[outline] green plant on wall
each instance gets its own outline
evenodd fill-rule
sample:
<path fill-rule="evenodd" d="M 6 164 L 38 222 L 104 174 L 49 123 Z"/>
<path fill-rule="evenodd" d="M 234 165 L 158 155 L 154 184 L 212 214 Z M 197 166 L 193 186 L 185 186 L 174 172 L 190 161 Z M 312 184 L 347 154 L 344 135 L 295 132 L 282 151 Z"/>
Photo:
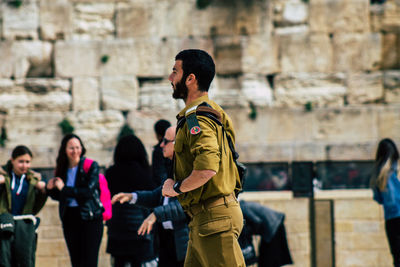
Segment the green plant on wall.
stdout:
<path fill-rule="evenodd" d="M 257 111 L 256 106 L 251 100 L 249 103 L 250 110 L 249 115 L 248 115 L 251 120 L 255 120 L 257 117 Z"/>
<path fill-rule="evenodd" d="M 305 111 L 310 112 L 313 110 L 313 103 L 309 101 L 305 104 L 304 105 Z"/>
<path fill-rule="evenodd" d="M 104 55 L 101 57 L 101 61 L 104 65 L 105 64 L 109 61 L 109 55 Z"/>
<path fill-rule="evenodd" d="M 6 143 L 7 137 L 6 128 L 4 127 L 1 128 L 0 137 L 0 146 L 3 147 L 5 146 L 5 141 Z"/>
<path fill-rule="evenodd" d="M 128 124 L 124 124 L 124 126 L 122 127 L 117 139 L 118 142 L 121 138 L 122 138 L 128 135 L 134 135 L 134 131 Z"/>
<path fill-rule="evenodd" d="M 73 133 L 74 129 L 74 128 L 68 119 L 66 119 L 66 118 L 57 125 L 60 127 L 63 134 L 64 135 L 71 133 Z"/>
<path fill-rule="evenodd" d="M 197 0 L 196 3 L 197 8 L 200 9 L 204 9 L 211 4 L 212 0 Z"/>
<path fill-rule="evenodd" d="M 13 6 L 14 7 L 18 8 L 22 5 L 23 1 L 21 0 L 11 0 L 13 1 L 9 1 L 9 5 Z"/>

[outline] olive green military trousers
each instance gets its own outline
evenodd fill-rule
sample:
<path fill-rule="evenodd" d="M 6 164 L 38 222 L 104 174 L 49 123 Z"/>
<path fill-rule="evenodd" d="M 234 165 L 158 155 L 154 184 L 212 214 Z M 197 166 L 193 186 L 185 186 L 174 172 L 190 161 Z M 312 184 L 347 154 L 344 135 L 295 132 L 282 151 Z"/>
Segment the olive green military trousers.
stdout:
<path fill-rule="evenodd" d="M 243 215 L 237 200 L 232 202 L 224 204 L 203 210 L 199 213 L 193 216 L 189 224 L 190 232 L 186 258 L 184 266 L 187 267 L 237 267 L 235 266 L 246 267 L 240 246 L 238 242 L 238 238 L 243 228 Z"/>

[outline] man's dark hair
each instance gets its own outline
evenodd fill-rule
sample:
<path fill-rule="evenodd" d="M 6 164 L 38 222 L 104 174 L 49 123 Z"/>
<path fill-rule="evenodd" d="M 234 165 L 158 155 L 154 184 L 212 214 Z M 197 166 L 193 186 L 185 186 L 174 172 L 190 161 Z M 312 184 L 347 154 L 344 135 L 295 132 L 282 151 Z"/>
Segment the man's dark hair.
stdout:
<path fill-rule="evenodd" d="M 182 82 L 183 84 L 185 82 L 187 77 L 192 73 L 195 75 L 198 82 L 199 90 L 202 91 L 208 92 L 211 83 L 214 77 L 215 73 L 215 65 L 213 60 L 210 55 L 206 52 L 202 50 L 194 49 L 187 49 L 189 50 L 184 50 L 180 52 L 176 55 L 175 60 L 182 60 L 182 67 L 183 71 Z"/>
<path fill-rule="evenodd" d="M 161 119 L 157 121 L 154 126 L 154 130 L 158 136 L 164 137 L 165 133 L 165 132 L 171 125 L 172 124 L 168 121 L 163 119 Z"/>

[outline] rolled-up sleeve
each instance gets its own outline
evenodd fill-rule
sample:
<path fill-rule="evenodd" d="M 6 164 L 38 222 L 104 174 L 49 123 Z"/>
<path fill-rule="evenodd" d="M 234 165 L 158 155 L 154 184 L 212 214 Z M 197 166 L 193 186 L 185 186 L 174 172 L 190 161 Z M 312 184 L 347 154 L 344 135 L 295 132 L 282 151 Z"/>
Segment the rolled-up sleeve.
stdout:
<path fill-rule="evenodd" d="M 196 135 L 190 135 L 189 139 L 190 143 L 190 153 L 194 156 L 193 169 L 196 170 L 212 170 L 218 173 L 220 161 L 220 150 L 218 142 L 217 130 L 215 124 L 199 118 L 199 125 L 201 129 L 200 133 Z"/>

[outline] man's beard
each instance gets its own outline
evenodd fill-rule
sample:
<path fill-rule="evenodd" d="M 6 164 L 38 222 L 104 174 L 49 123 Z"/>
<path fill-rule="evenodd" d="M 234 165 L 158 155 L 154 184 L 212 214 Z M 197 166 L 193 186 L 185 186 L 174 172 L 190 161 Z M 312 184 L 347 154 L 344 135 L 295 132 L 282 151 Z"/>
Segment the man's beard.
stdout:
<path fill-rule="evenodd" d="M 177 83 L 174 90 L 173 95 L 172 95 L 174 99 L 181 99 L 186 100 L 188 95 L 188 90 L 187 86 L 183 83 L 182 84 L 182 79 L 181 81 Z"/>

